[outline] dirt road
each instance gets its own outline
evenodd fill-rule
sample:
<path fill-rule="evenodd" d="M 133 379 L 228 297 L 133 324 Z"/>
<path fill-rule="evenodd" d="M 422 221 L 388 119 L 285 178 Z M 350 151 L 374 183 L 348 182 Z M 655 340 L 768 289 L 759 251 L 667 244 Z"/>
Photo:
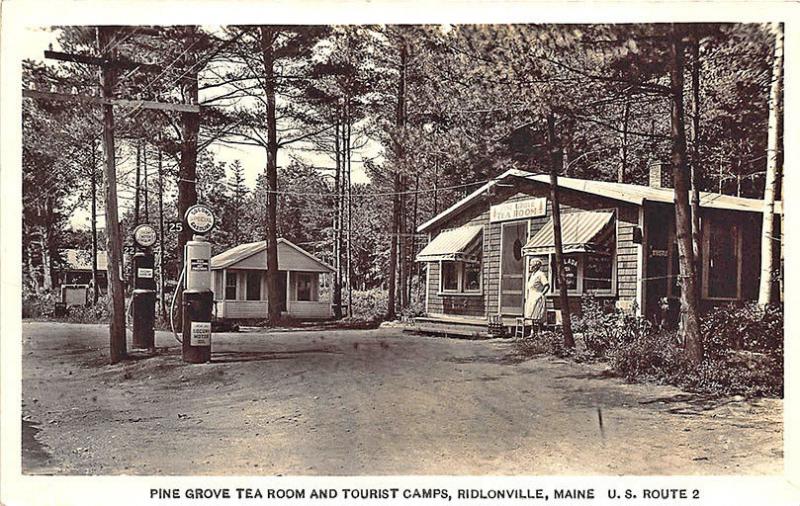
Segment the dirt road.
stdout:
<path fill-rule="evenodd" d="M 509 341 L 467 341 L 409 335 L 394 329 L 342 331 L 215 334 L 212 364 L 184 365 L 171 334 L 157 333 L 158 356 L 107 366 L 107 326 L 23 322 L 23 472 L 37 474 L 318 475 L 457 474 L 769 474 L 782 472 L 782 401 L 774 399 L 707 403 L 670 386 L 630 385 L 603 376 L 603 366 L 579 365 L 548 357 L 519 361 Z"/>

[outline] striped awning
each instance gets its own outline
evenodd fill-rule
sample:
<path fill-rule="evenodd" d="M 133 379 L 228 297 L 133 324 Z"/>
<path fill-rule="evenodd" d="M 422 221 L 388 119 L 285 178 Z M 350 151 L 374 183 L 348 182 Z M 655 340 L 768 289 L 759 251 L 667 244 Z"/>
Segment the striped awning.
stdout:
<path fill-rule="evenodd" d="M 470 249 L 476 241 L 476 239 L 481 233 L 483 227 L 479 225 L 475 226 L 466 226 L 442 232 L 420 251 L 416 258 L 417 262 L 426 262 L 444 260 L 455 260 L 473 262 L 479 259 Z"/>
<path fill-rule="evenodd" d="M 564 253 L 581 252 L 600 252 L 607 251 L 606 241 L 613 227 L 614 212 L 610 211 L 582 211 L 573 213 L 566 213 L 561 215 L 562 243 Z M 537 255 L 555 253 L 555 244 L 553 223 L 552 218 L 527 242 L 523 249 L 525 255 Z"/>

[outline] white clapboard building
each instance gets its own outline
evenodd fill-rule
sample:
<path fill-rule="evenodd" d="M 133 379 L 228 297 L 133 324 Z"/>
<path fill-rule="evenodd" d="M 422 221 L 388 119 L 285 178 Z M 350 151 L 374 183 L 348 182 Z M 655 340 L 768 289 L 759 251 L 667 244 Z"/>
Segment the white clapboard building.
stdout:
<path fill-rule="evenodd" d="M 238 245 L 211 258 L 211 265 L 216 316 L 218 319 L 233 320 L 264 319 L 267 313 L 266 254 L 266 241 Z M 324 319 L 332 316 L 330 299 L 321 294 L 321 279 L 334 271 L 332 267 L 286 239 L 278 238 L 278 261 L 282 314 L 299 319 Z"/>

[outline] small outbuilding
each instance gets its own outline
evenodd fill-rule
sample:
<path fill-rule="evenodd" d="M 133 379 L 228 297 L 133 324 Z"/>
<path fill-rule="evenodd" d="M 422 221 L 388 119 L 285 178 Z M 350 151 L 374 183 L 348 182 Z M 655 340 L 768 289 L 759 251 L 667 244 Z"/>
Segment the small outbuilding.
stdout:
<path fill-rule="evenodd" d="M 546 299 L 550 321 L 560 321 L 558 286 L 554 275 L 554 240 L 549 175 L 510 169 L 419 227 L 417 231 L 428 235 L 428 243 L 415 258 L 426 265 L 426 317 L 419 319 L 421 330 L 436 330 L 437 325 L 449 333 L 474 334 L 486 329 L 489 318 L 498 315 L 507 326 L 523 313 L 528 260 L 538 256 L 553 287 Z M 675 308 L 680 292 L 675 220 L 674 194 L 665 165 L 653 166 L 649 186 L 558 177 L 562 219 L 562 239 L 571 312 L 580 312 L 582 298 L 588 295 L 654 320 L 662 318 L 665 302 Z M 763 201 L 701 191 L 700 208 L 702 255 L 699 278 L 703 306 L 755 299 L 758 292 Z M 776 231 L 780 226 L 781 202 L 775 205 Z"/>
<path fill-rule="evenodd" d="M 212 282 L 216 318 L 224 320 L 248 320 L 265 318 L 267 313 L 266 254 L 266 240 L 236 246 L 211 258 Z M 327 295 L 322 293 L 322 282 L 335 269 L 285 238 L 278 238 L 278 262 L 281 297 L 281 314 L 299 319 L 326 319 L 332 317 L 331 304 Z"/>

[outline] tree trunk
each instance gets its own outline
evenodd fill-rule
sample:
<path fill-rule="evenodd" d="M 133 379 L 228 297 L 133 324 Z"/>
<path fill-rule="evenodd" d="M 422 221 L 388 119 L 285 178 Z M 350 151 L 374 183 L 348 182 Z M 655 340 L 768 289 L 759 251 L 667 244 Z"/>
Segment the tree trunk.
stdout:
<path fill-rule="evenodd" d="M 333 217 L 334 249 L 334 262 L 333 299 L 334 317 L 339 320 L 342 316 L 341 249 L 341 199 L 340 195 L 343 185 L 341 184 L 343 174 L 341 133 L 340 124 L 340 113 L 337 107 L 335 127 L 335 147 L 336 167 L 334 181 L 334 210 Z"/>
<path fill-rule="evenodd" d="M 97 171 L 95 141 L 93 139 L 91 145 L 90 159 L 91 181 L 91 259 L 92 303 L 96 305 L 99 299 L 98 275 L 97 258 L 98 247 L 97 242 Z"/>
<path fill-rule="evenodd" d="M 772 31 L 775 37 L 775 41 L 769 109 L 767 158 L 767 166 L 762 223 L 761 254 L 761 268 L 758 304 L 763 307 L 774 302 L 776 298 L 774 291 L 774 264 L 775 250 L 774 211 L 777 191 L 779 186 L 782 172 L 783 83 L 783 25 L 775 22 L 772 26 Z"/>
<path fill-rule="evenodd" d="M 396 282 L 398 262 L 398 248 L 401 231 L 401 201 L 399 193 L 401 189 L 401 179 L 402 161 L 404 157 L 403 140 L 399 139 L 395 141 L 395 167 L 393 187 L 393 200 L 390 253 L 389 257 L 388 288 L 388 303 L 386 319 L 393 320 L 396 315 Z M 407 47 L 403 40 L 400 50 L 400 61 L 396 116 L 396 124 L 402 130 L 405 124 L 405 110 Z"/>
<path fill-rule="evenodd" d="M 108 288 L 112 301 L 112 315 L 110 327 L 110 355 L 112 364 L 122 360 L 127 356 L 126 345 L 125 310 L 124 289 L 121 277 L 122 271 L 122 243 L 119 226 L 116 178 L 114 127 L 113 105 L 108 103 L 103 105 L 103 147 L 105 158 L 106 201 L 105 203 L 108 267 L 107 268 Z M 116 79 L 116 74 L 113 68 L 103 67 L 101 72 L 102 76 L 102 93 L 104 98 L 112 98 L 112 92 Z M 114 27 L 98 27 L 98 46 L 101 50 L 110 46 L 114 38 Z M 113 52 L 104 56 L 114 57 Z"/>
<path fill-rule="evenodd" d="M 135 194 L 134 217 L 134 226 L 139 225 L 140 209 L 140 200 L 141 178 L 141 141 L 138 139 L 136 146 L 136 155 L 135 178 Z"/>
<path fill-rule="evenodd" d="M 161 137 L 159 134 L 158 155 L 158 180 L 159 194 L 158 198 L 159 214 L 159 278 L 160 284 L 159 288 L 161 311 L 163 321 L 168 322 L 165 286 L 166 277 L 165 273 L 164 256 L 165 245 L 164 234 L 163 196 L 164 192 L 163 177 L 163 157 L 162 150 Z"/>
<path fill-rule="evenodd" d="M 699 39 L 694 37 L 691 44 L 692 58 L 692 114 L 693 152 L 691 168 L 691 206 L 692 228 L 692 239 L 694 259 L 695 273 L 700 273 L 702 262 L 700 211 L 700 198 L 699 181 L 701 173 L 700 144 L 700 75 L 701 62 L 699 51 Z M 700 301 L 700 283 L 696 283 L 698 292 L 697 297 Z"/>
<path fill-rule="evenodd" d="M 348 96 L 346 111 L 346 137 L 347 181 L 347 278 L 348 300 L 348 316 L 352 317 L 352 299 L 353 295 L 352 278 L 353 273 L 352 268 L 352 180 L 352 163 L 351 128 L 352 120 L 350 107 L 351 103 Z"/>
<path fill-rule="evenodd" d="M 149 202 L 148 179 L 147 150 L 146 152 L 147 145 L 146 141 L 142 146 L 142 157 L 143 179 L 143 193 L 144 215 L 144 222 L 149 224 Z"/>
<path fill-rule="evenodd" d="M 628 130 L 630 111 L 630 103 L 626 97 L 623 107 L 623 111 L 621 121 L 621 129 L 620 162 L 617 178 L 617 182 L 624 183 L 627 172 L 627 162 L 628 140 Z"/>
<path fill-rule="evenodd" d="M 266 247 L 267 263 L 266 267 L 267 293 L 267 319 L 270 324 L 274 324 L 280 321 L 280 297 L 277 249 L 277 159 L 278 148 L 276 117 L 276 100 L 274 60 L 274 31 L 271 27 L 261 26 L 261 46 L 264 63 L 264 87 L 267 105 L 266 115 L 267 133 L 267 161 L 266 165 L 267 193 Z"/>
<path fill-rule="evenodd" d="M 550 187 L 553 225 L 554 229 L 555 256 L 557 272 L 559 283 L 559 297 L 562 320 L 562 328 L 565 348 L 571 349 L 575 347 L 574 338 L 572 332 L 566 274 L 564 265 L 560 208 L 558 192 L 558 172 L 560 168 L 560 149 L 557 142 L 555 132 L 555 118 L 552 112 L 547 116 L 547 128 L 548 144 L 550 151 Z"/>
<path fill-rule="evenodd" d="M 687 154 L 683 97 L 684 81 L 684 45 L 681 33 L 673 26 L 671 46 L 670 78 L 673 96 L 671 114 L 672 156 L 676 226 L 676 238 L 678 247 L 681 294 L 682 331 L 684 339 L 687 358 L 691 364 L 698 365 L 703 359 L 703 346 L 699 326 L 699 303 L 697 295 L 697 278 L 694 266 L 692 237 L 691 214 L 689 199 L 689 171 L 687 161 Z"/>

